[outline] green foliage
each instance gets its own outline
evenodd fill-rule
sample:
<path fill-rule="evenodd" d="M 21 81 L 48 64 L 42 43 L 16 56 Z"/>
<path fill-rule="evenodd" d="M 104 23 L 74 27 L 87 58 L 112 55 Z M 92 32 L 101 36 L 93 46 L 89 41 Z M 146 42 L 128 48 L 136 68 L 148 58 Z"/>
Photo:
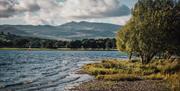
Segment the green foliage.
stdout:
<path fill-rule="evenodd" d="M 108 39 L 110 38 L 104 39 L 91 39 L 75 40 L 69 41 L 53 40 L 47 39 L 35 38 L 29 37 L 17 36 L 9 33 L 7 34 L 3 32 L 0 35 L 0 47 L 3 48 L 1 47 L 12 48 L 30 48 L 28 47 L 35 48 L 54 48 L 52 49 L 61 48 L 69 48 L 73 49 L 78 48 L 89 49 L 87 48 L 98 49 L 115 49 L 116 45 L 115 47 L 115 39 Z"/>
<path fill-rule="evenodd" d="M 179 50 L 180 42 L 179 20 L 180 14 L 179 15 L 180 8 L 179 10 L 180 5 L 179 2 L 175 2 L 172 0 L 138 0 L 138 1 L 134 8 L 132 13 L 132 17 L 129 21 L 118 33 L 116 39 L 117 39 L 117 43 L 116 43 L 119 50 L 127 52 L 131 55 L 133 54 L 136 56 L 140 56 L 142 60 L 143 63 L 146 64 L 150 62 L 154 57 L 156 54 L 162 55 L 166 54 L 171 55 L 177 55 Z"/>

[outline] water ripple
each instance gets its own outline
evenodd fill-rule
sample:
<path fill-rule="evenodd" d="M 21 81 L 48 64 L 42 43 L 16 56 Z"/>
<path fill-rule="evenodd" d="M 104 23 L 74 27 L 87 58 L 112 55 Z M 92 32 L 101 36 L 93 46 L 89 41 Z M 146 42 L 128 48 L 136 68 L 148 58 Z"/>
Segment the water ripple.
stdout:
<path fill-rule="evenodd" d="M 91 61 L 96 59 L 111 58 L 122 58 L 126 57 L 126 55 L 122 53 L 120 53 L 116 51 L 0 51 L 0 91 L 5 91 L 9 90 L 16 91 L 33 91 L 31 90 L 50 91 L 54 89 L 58 91 L 63 91 L 65 88 L 65 86 L 87 80 L 91 78 L 86 75 L 76 75 L 75 76 L 74 71 L 78 69 L 83 65 L 94 61 Z"/>

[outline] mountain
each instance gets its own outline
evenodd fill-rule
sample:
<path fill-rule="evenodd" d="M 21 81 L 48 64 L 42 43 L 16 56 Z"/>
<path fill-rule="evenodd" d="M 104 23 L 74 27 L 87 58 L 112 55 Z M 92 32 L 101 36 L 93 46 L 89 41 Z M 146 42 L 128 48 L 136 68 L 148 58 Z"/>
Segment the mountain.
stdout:
<path fill-rule="evenodd" d="M 10 33 L 22 36 L 37 37 L 41 38 L 54 39 L 63 40 L 61 39 L 69 40 L 93 38 L 111 38 L 115 37 L 115 34 L 117 31 L 121 26 L 119 25 L 110 24 L 106 23 L 96 23 L 81 21 L 83 22 L 71 22 L 57 26 L 43 25 L 34 26 L 32 25 L 0 25 L 0 32 L 6 32 L 4 33 L 10 32 Z"/>

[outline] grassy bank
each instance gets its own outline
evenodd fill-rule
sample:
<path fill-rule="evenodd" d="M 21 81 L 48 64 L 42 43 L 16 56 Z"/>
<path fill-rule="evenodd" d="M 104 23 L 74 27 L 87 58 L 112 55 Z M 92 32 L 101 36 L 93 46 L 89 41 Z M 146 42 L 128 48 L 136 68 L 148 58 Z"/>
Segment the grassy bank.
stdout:
<path fill-rule="evenodd" d="M 157 59 L 155 60 L 149 64 L 145 65 L 141 64 L 142 63 L 137 60 L 132 61 L 120 60 L 105 60 L 100 63 L 98 63 L 88 64 L 82 67 L 82 72 L 95 76 L 95 80 L 87 83 L 84 83 L 79 86 L 75 87 L 75 90 L 84 91 L 128 91 L 145 91 L 143 90 L 150 91 L 171 91 L 169 90 L 176 91 L 180 91 L 180 61 L 179 59 L 167 60 L 162 60 L 164 59 L 158 60 Z"/>
<path fill-rule="evenodd" d="M 45 48 L 30 48 L 32 49 L 26 48 L 0 48 L 0 50 L 11 50 L 24 51 L 28 50 L 29 52 L 29 50 L 34 51 L 118 51 L 115 49 L 94 49 L 88 48 L 90 49 L 76 48 L 73 49 L 69 48 L 59 48 L 55 49 Z"/>

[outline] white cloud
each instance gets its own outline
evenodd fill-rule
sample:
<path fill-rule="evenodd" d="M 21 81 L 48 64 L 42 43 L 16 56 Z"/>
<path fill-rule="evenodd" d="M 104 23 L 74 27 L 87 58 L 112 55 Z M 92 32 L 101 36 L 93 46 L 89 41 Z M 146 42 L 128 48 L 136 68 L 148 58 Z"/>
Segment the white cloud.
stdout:
<path fill-rule="evenodd" d="M 30 13 L 27 12 L 24 17 L 25 22 L 28 24 L 34 25 L 45 24 L 47 23 L 48 24 L 44 19 L 42 19 L 38 16 L 34 16 Z M 33 17 L 32 18 L 32 16 L 33 16 Z"/>
<path fill-rule="evenodd" d="M 129 16 L 115 17 L 115 18 L 110 18 L 109 20 L 111 20 L 111 23 L 113 23 L 113 24 L 125 25 L 127 23 L 127 21 L 129 21 L 131 17 L 131 15 L 128 15 Z M 109 21 L 110 22 L 110 21 Z"/>
<path fill-rule="evenodd" d="M 82 18 L 96 18 L 109 17 L 120 16 L 129 14 L 129 10 L 130 11 L 128 7 L 120 5 L 120 4 L 119 0 L 68 0 L 64 2 L 62 9 L 61 16 L 63 17 Z"/>
<path fill-rule="evenodd" d="M 17 0 L 19 1 L 13 0 L 0 0 L 0 18 L 5 18 L 14 16 L 18 16 L 20 13 L 22 18 L 23 16 L 25 21 L 29 24 L 37 25 L 38 24 L 53 24 L 62 20 L 65 21 L 73 20 L 90 19 L 101 18 L 116 17 L 128 15 L 130 14 L 130 10 L 127 6 L 123 5 L 118 1 L 120 0 L 66 0 L 63 2 L 59 2 L 55 0 Z M 21 15 L 24 14 L 24 16 Z"/>
<path fill-rule="evenodd" d="M 125 25 L 127 22 L 131 17 L 131 15 L 128 15 L 128 16 L 114 17 L 105 18 L 101 19 L 89 19 L 85 21 L 93 22 L 106 23 L 108 22 L 109 23 L 121 25 Z"/>

